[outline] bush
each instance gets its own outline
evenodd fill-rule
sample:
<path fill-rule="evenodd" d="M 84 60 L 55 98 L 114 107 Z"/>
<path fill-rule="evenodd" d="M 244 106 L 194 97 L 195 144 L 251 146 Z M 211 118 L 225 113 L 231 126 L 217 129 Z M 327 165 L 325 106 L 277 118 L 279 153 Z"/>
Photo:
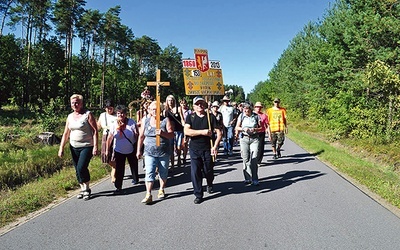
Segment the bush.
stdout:
<path fill-rule="evenodd" d="M 60 116 L 56 116 L 55 114 L 57 114 L 62 113 L 61 109 L 62 105 L 63 102 L 61 98 L 57 98 L 55 99 L 51 99 L 48 105 L 45 105 L 43 109 L 41 112 L 39 117 L 42 129 L 45 131 L 54 132 L 58 127 L 62 126 L 63 122 L 64 121 L 60 121 Z"/>

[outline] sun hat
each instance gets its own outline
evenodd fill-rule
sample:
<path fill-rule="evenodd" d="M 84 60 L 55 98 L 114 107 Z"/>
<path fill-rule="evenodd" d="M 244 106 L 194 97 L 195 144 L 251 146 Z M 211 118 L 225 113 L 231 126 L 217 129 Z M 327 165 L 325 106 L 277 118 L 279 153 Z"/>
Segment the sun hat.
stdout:
<path fill-rule="evenodd" d="M 222 100 L 225 101 L 230 101 L 230 98 L 228 96 L 224 96 Z"/>
<path fill-rule="evenodd" d="M 255 107 L 263 107 L 262 103 L 260 102 L 256 102 L 254 106 Z"/>

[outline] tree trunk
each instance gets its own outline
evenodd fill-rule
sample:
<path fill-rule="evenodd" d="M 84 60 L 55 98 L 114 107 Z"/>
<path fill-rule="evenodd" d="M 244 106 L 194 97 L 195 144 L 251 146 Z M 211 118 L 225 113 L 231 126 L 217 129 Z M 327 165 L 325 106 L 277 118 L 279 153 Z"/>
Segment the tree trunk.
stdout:
<path fill-rule="evenodd" d="M 108 43 L 107 41 L 105 42 L 103 58 L 102 68 L 102 72 L 101 89 L 100 102 L 100 106 L 103 106 L 104 102 L 105 83 L 106 67 L 107 58 L 108 50 Z"/>

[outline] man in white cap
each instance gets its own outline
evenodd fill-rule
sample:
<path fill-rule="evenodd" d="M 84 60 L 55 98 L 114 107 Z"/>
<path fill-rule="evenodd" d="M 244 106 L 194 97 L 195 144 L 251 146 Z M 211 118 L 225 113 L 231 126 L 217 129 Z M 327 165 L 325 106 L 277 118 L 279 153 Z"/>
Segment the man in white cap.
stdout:
<path fill-rule="evenodd" d="M 193 100 L 193 104 L 194 112 L 186 117 L 184 128 L 184 134 L 191 137 L 189 147 L 191 163 L 191 178 L 195 197 L 194 204 L 200 204 L 203 200 L 203 189 L 202 185 L 203 173 L 207 182 L 207 192 L 212 194 L 213 190 L 214 170 L 213 171 L 214 164 L 213 157 L 215 157 L 217 153 L 217 148 L 220 142 L 222 136 L 214 116 L 209 114 L 205 110 L 207 106 L 205 100 L 200 96 L 196 96 Z M 217 136 L 215 143 L 212 143 L 212 135 L 214 130 L 216 132 Z"/>
<path fill-rule="evenodd" d="M 224 155 L 233 155 L 234 132 L 234 128 L 235 126 L 236 120 L 234 116 L 235 112 L 235 108 L 231 105 L 230 104 L 230 99 L 228 96 L 224 96 L 222 100 L 223 104 L 220 106 L 220 110 L 219 110 L 222 114 L 223 118 L 224 130 L 223 136 L 225 137 L 223 139 Z"/>

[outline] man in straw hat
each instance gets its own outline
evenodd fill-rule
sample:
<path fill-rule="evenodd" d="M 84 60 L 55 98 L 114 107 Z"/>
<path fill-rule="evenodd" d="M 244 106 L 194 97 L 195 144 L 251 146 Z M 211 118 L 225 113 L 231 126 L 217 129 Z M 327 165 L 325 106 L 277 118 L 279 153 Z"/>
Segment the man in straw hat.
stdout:
<path fill-rule="evenodd" d="M 202 186 L 203 172 L 207 182 L 207 192 L 212 194 L 213 190 L 214 170 L 213 171 L 214 164 L 213 157 L 215 157 L 217 153 L 217 149 L 222 136 L 216 120 L 214 116 L 206 112 L 207 105 L 205 100 L 200 96 L 196 96 L 193 100 L 193 104 L 194 112 L 186 117 L 184 128 L 184 134 L 191 137 L 190 138 L 189 150 L 191 162 L 191 178 L 195 197 L 194 204 L 200 204 L 203 200 L 203 188 Z M 214 144 L 211 138 L 214 130 L 216 132 L 217 136 Z"/>

